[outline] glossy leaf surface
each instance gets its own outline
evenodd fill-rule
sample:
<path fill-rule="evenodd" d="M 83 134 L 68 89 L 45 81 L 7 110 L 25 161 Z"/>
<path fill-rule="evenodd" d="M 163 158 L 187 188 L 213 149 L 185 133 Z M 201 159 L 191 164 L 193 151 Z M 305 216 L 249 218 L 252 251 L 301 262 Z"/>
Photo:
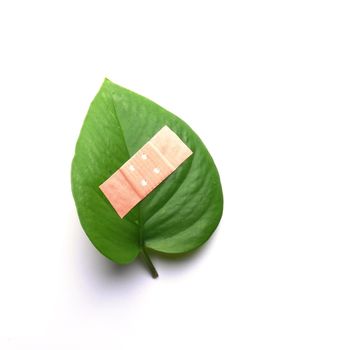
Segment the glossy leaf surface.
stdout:
<path fill-rule="evenodd" d="M 218 224 L 222 215 L 223 205 L 223 196 L 219 177 L 215 164 L 203 143 L 190 127 L 180 119 L 153 102 L 117 85 L 106 79 L 90 107 L 79 136 L 72 165 L 72 190 L 82 227 L 95 247 L 104 255 L 115 262 L 122 264 L 130 263 L 143 251 L 148 248 L 163 253 L 184 253 L 199 247 L 211 236 Z M 99 185 L 103 182 L 122 165 L 156 133 L 166 124 L 187 144 L 194 154 L 124 217 L 120 218 L 100 190 Z"/>

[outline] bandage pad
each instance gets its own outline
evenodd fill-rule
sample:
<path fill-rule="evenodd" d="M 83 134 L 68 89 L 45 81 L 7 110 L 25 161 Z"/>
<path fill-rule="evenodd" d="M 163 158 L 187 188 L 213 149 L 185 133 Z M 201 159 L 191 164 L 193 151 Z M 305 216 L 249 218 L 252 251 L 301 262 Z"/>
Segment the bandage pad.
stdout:
<path fill-rule="evenodd" d="M 137 204 L 173 172 L 193 153 L 179 137 L 168 127 L 165 126 L 157 133 L 137 152 L 125 163 L 109 178 L 103 183 L 99 187 L 118 214 L 122 218 Z"/>

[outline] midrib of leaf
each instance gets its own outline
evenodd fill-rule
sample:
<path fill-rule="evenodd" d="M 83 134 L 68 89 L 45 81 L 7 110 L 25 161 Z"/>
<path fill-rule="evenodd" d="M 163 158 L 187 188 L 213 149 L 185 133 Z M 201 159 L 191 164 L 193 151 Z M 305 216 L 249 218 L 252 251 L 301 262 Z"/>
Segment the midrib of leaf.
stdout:
<path fill-rule="evenodd" d="M 157 278 L 158 277 L 158 273 L 153 264 L 146 250 L 145 251 L 144 238 L 143 234 L 144 224 L 142 219 L 141 208 L 141 204 L 140 202 L 137 206 L 138 213 L 138 217 L 139 239 L 139 243 L 141 254 L 143 255 L 145 263 L 149 268 L 153 278 Z M 115 116 L 120 128 L 123 142 L 126 150 L 127 151 L 128 159 L 130 158 L 130 152 L 128 148 L 122 126 L 118 117 L 118 116 L 112 92 L 108 91 L 109 94 L 112 101 L 113 108 Z M 129 219 L 128 222 L 132 223 Z"/>
<path fill-rule="evenodd" d="M 118 116 L 112 92 L 111 92 L 107 89 L 109 95 L 112 101 L 112 104 L 115 117 L 120 129 L 123 143 L 124 143 L 125 148 L 127 153 L 128 159 L 130 158 L 130 152 L 127 145 L 125 136 L 119 119 Z M 124 219 L 133 224 L 135 224 L 135 223 L 131 221 L 126 218 Z M 139 211 L 139 208 L 138 209 Z"/>

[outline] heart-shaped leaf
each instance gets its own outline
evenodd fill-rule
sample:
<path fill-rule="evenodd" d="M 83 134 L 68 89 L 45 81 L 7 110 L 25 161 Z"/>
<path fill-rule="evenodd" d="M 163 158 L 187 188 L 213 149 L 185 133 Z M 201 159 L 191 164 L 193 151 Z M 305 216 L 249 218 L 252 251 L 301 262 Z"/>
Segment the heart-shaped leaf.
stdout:
<path fill-rule="evenodd" d="M 200 246 L 211 236 L 221 219 L 223 207 L 223 196 L 219 176 L 213 160 L 199 137 L 180 119 L 151 101 L 117 85 L 106 79 L 90 107 L 79 136 L 72 165 L 72 190 L 81 224 L 92 243 L 102 254 L 117 263 L 124 264 L 131 263 L 141 252 L 155 277 L 156 273 L 147 253 L 147 249 L 169 254 L 189 252 Z M 194 153 L 188 159 L 122 219 L 118 215 L 98 187 L 102 183 L 121 166 L 157 132 L 165 125 L 169 126 Z"/>

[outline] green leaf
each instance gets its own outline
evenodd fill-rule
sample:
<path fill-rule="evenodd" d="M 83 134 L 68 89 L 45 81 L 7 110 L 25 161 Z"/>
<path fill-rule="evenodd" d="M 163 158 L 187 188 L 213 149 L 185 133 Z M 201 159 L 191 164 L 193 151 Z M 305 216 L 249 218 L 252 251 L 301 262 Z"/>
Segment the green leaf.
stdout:
<path fill-rule="evenodd" d="M 156 272 L 147 254 L 147 249 L 170 254 L 185 253 L 195 249 L 207 241 L 216 228 L 222 216 L 223 198 L 219 175 L 212 159 L 203 143 L 190 127 L 180 119 L 151 101 L 117 85 L 106 79 L 90 107 L 79 136 L 72 165 L 72 190 L 81 224 L 88 237 L 97 249 L 108 258 L 119 264 L 131 263 L 139 254 L 143 254 L 146 262 L 156 277 Z M 98 187 L 102 183 L 121 166 L 157 132 L 166 124 L 186 143 L 193 153 L 184 163 L 126 215 L 122 220 Z"/>

